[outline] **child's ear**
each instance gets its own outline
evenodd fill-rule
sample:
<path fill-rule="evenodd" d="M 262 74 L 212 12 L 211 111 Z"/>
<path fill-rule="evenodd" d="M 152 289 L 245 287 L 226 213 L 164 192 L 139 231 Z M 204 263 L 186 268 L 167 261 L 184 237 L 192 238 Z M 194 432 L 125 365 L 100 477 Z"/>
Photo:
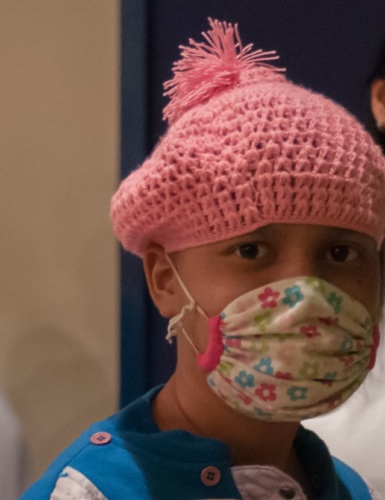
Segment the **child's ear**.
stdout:
<path fill-rule="evenodd" d="M 377 79 L 372 82 L 371 87 L 371 105 L 372 113 L 378 125 L 382 124 L 380 128 L 385 127 L 385 79 Z"/>
<path fill-rule="evenodd" d="M 380 295 L 379 312 L 378 317 L 380 321 L 384 318 L 385 302 L 385 243 L 383 243 L 381 247 L 379 255 L 380 255 Z"/>
<path fill-rule="evenodd" d="M 163 317 L 169 318 L 175 315 L 179 312 L 178 305 L 178 289 L 174 273 L 166 257 L 163 247 L 155 243 L 150 243 L 147 247 L 143 255 L 143 260 L 144 270 L 150 294 L 153 301 L 158 310 Z"/>

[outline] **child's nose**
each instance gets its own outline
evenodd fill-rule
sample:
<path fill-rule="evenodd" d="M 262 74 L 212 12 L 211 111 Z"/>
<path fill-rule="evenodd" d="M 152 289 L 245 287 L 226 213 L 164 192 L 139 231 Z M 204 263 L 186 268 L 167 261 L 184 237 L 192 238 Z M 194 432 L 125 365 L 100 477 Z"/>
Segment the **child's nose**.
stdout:
<path fill-rule="evenodd" d="M 324 278 L 326 270 L 316 259 L 306 255 L 297 254 L 287 258 L 281 262 L 281 264 L 279 272 L 281 276 L 279 279 L 284 279 L 302 276 L 314 276 L 320 278 Z"/>

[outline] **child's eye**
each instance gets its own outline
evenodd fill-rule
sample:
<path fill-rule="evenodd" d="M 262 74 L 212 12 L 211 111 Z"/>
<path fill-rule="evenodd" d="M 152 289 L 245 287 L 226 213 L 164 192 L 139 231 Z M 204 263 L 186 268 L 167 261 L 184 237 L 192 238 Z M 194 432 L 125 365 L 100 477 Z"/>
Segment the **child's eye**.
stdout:
<path fill-rule="evenodd" d="M 251 260 L 253 260 L 261 257 L 265 255 L 266 253 L 266 248 L 262 245 L 254 243 L 246 243 L 241 245 L 237 248 L 235 254 L 244 259 Z"/>
<path fill-rule="evenodd" d="M 339 245 L 332 246 L 328 252 L 328 258 L 337 262 L 348 262 L 353 260 L 357 258 L 358 254 L 358 251 L 346 244 L 341 244 Z"/>

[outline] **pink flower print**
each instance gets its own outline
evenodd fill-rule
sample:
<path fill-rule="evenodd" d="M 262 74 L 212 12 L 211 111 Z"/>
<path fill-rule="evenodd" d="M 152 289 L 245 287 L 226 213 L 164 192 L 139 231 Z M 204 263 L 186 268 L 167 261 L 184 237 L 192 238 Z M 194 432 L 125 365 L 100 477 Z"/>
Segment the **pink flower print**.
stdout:
<path fill-rule="evenodd" d="M 255 395 L 257 396 L 264 401 L 272 401 L 276 400 L 277 396 L 275 392 L 276 386 L 272 384 L 262 383 L 261 383 L 258 389 L 255 390 Z"/>
<path fill-rule="evenodd" d="M 241 339 L 237 338 L 229 338 L 225 340 L 225 342 L 227 347 L 231 347 L 240 348 L 241 346 Z"/>
<path fill-rule="evenodd" d="M 275 301 L 279 298 L 280 294 L 279 292 L 274 292 L 271 287 L 266 287 L 263 292 L 259 296 L 258 294 L 258 299 L 261 301 L 263 310 L 264 309 L 269 308 L 273 308 L 277 307 L 277 302 Z"/>
<path fill-rule="evenodd" d="M 312 338 L 321 335 L 319 331 L 317 330 L 317 326 L 315 325 L 305 325 L 300 328 L 300 333 L 301 333 L 307 336 L 305 337 Z"/>
<path fill-rule="evenodd" d="M 257 418 L 261 418 L 271 420 L 272 414 L 264 411 L 257 407 L 254 407 L 254 412 Z"/>
<path fill-rule="evenodd" d="M 362 341 L 357 341 L 356 344 L 355 351 L 361 351 L 364 347 L 364 345 Z"/>
<path fill-rule="evenodd" d="M 343 400 L 341 395 L 337 396 L 328 402 L 328 409 L 331 410 L 335 409 L 343 403 Z"/>
<path fill-rule="evenodd" d="M 328 326 L 337 325 L 339 321 L 339 319 L 338 318 L 326 317 L 324 318 L 318 318 L 320 322 L 321 322 L 325 324 Z"/>
<path fill-rule="evenodd" d="M 242 403 L 246 405 L 250 405 L 252 403 L 252 399 L 248 396 L 246 394 L 240 393 L 239 392 L 238 396 Z"/>
<path fill-rule="evenodd" d="M 353 356 L 342 356 L 338 358 L 340 362 L 342 362 L 346 367 L 352 364 L 354 360 Z"/>
<path fill-rule="evenodd" d="M 299 369 L 299 374 L 306 379 L 313 379 L 318 377 L 319 371 L 319 363 L 314 363 L 304 362 L 300 370 Z"/>
<path fill-rule="evenodd" d="M 292 374 L 289 372 L 284 372 L 278 371 L 275 373 L 275 377 L 281 379 L 291 380 L 292 378 Z"/>

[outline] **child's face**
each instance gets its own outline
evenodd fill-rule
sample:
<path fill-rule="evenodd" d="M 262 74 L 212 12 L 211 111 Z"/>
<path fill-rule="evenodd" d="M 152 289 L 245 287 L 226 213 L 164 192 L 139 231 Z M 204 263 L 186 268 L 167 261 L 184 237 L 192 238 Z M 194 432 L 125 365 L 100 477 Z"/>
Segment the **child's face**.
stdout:
<path fill-rule="evenodd" d="M 269 283 L 291 277 L 306 276 L 317 276 L 337 286 L 365 305 L 376 321 L 380 316 L 380 258 L 374 240 L 366 235 L 345 229 L 311 225 L 273 224 L 236 238 L 174 253 L 172 257 L 182 279 L 192 296 L 209 317 L 217 315 L 232 301 L 244 293 Z M 187 302 L 184 294 L 180 290 L 180 300 L 182 304 Z"/>

